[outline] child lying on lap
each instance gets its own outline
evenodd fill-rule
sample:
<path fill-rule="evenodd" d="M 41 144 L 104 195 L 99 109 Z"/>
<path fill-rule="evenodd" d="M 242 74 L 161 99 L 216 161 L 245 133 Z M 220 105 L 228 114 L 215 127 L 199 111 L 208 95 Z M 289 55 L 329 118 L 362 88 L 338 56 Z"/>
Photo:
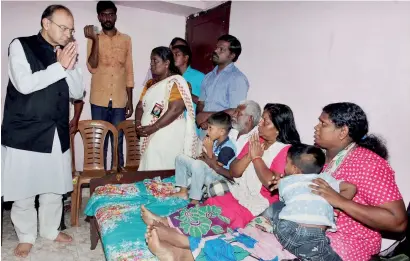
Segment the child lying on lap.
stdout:
<path fill-rule="evenodd" d="M 219 112 L 210 116 L 208 120 L 208 126 L 207 135 L 203 141 L 204 153 L 196 160 L 185 155 L 179 155 L 176 159 L 176 168 L 175 172 L 176 186 L 180 186 L 180 191 L 172 195 L 191 199 L 191 203 L 197 204 L 201 199 L 203 195 L 203 185 L 207 186 L 216 181 L 224 179 L 229 176 L 229 166 L 235 157 L 236 147 L 229 138 L 228 134 L 232 126 L 230 115 L 224 112 Z M 188 190 L 188 185 L 190 185 L 189 193 Z"/>
<path fill-rule="evenodd" d="M 288 150 L 287 162 L 285 170 L 285 177 L 280 180 L 278 185 L 280 201 L 271 205 L 262 215 L 268 219 L 272 224 L 273 228 L 273 232 L 284 248 L 299 258 L 303 260 L 337 261 L 342 260 L 338 255 L 330 246 L 330 242 L 326 235 L 326 230 L 336 231 L 333 208 L 325 199 L 320 196 L 313 194 L 309 185 L 313 185 L 312 180 L 320 178 L 327 182 L 333 189 L 347 199 L 352 199 L 356 192 L 356 186 L 346 182 L 337 180 L 327 173 L 318 174 L 322 169 L 325 163 L 325 156 L 321 149 L 308 145 L 301 144 L 294 145 Z"/>

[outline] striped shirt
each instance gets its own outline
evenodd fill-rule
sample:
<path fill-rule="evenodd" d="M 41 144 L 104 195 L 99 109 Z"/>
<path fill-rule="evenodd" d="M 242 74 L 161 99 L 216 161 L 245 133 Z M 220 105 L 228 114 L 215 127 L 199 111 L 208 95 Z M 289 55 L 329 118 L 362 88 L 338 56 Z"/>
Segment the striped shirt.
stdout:
<path fill-rule="evenodd" d="M 279 184 L 279 192 L 280 200 L 284 202 L 286 206 L 282 209 L 278 218 L 304 224 L 319 225 L 329 226 L 334 230 L 336 229 L 333 208 L 323 197 L 313 194 L 309 185 L 312 184 L 313 179 L 320 178 L 326 181 L 336 192 L 340 193 L 340 183 L 342 182 L 337 180 L 327 173 L 320 174 L 296 174 L 287 176 L 282 179 Z"/>

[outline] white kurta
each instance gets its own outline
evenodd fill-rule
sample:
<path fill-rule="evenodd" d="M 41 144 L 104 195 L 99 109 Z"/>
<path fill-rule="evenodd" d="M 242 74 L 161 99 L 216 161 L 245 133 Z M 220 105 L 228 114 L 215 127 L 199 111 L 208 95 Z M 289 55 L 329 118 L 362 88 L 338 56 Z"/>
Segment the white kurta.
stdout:
<path fill-rule="evenodd" d="M 231 129 L 228 135 L 228 136 L 235 145 L 236 147 L 236 156 L 238 156 L 242 151 L 244 147 L 249 140 L 249 139 L 253 134 L 258 133 L 258 125 L 251 130 L 251 131 L 246 134 L 244 134 L 239 137 L 238 138 L 239 132 L 239 131 L 235 129 Z"/>
<path fill-rule="evenodd" d="M 2 193 L 5 201 L 14 201 L 23 199 L 45 193 L 49 193 L 64 194 L 73 190 L 71 171 L 71 158 L 70 149 L 62 154 L 60 141 L 56 129 L 51 153 L 43 153 L 21 150 L 9 147 L 2 146 L 1 151 Z M 46 88 L 50 85 L 60 80 L 65 78 L 69 87 L 70 98 L 81 99 L 84 93 L 84 86 L 82 80 L 82 73 L 80 69 L 66 70 L 57 62 L 47 67 L 47 69 L 33 73 L 27 60 L 22 46 L 19 40 L 14 40 L 10 47 L 8 76 L 17 90 L 23 94 L 28 94 Z"/>

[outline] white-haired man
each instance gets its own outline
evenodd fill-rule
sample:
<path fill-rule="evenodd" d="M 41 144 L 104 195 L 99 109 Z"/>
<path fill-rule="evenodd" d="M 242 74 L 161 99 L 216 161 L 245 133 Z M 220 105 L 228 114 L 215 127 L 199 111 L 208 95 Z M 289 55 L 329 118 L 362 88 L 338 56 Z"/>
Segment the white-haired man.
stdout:
<path fill-rule="evenodd" d="M 245 100 L 240 103 L 232 115 L 232 125 L 233 129 L 230 131 L 229 136 L 230 139 L 235 142 L 237 154 L 238 156 L 248 141 L 250 136 L 254 133 L 258 131 L 258 124 L 260 121 L 262 111 L 260 105 L 256 102 L 252 100 Z"/>
<path fill-rule="evenodd" d="M 258 132 L 258 124 L 260 121 L 262 112 L 260 107 L 258 103 L 252 100 L 246 100 L 241 102 L 237 107 L 232 115 L 232 125 L 233 129 L 229 132 L 229 138 L 234 144 L 236 148 L 236 156 L 240 155 L 245 148 L 245 146 L 249 140 L 250 136 L 256 132 Z M 205 193 L 208 197 L 216 196 L 225 194 L 229 189 L 228 183 L 224 180 L 220 181 L 217 181 L 206 186 Z M 229 175 L 225 178 L 232 179 Z"/>

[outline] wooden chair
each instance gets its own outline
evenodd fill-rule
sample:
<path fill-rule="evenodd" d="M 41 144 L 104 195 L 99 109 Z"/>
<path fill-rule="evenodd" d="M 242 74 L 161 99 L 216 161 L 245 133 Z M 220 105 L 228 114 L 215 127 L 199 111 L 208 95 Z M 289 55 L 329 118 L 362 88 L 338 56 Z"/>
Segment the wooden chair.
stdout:
<path fill-rule="evenodd" d="M 75 134 L 71 134 L 70 137 L 70 146 L 71 158 L 72 176 L 73 180 L 75 177 L 76 170 L 75 161 L 75 157 L 74 142 Z M 62 202 L 63 209 L 60 224 L 59 230 L 62 231 L 66 229 L 65 220 L 65 203 L 64 205 L 65 200 L 69 197 L 69 193 L 63 195 Z M 72 193 L 71 197 L 72 197 L 71 201 L 73 201 L 74 196 L 73 198 L 74 193 Z"/>
<path fill-rule="evenodd" d="M 74 139 L 75 141 L 75 132 L 74 134 L 70 134 L 70 143 L 71 157 L 72 177 L 73 181 L 76 177 L 76 173 L 75 156 Z M 73 205 L 77 204 L 75 203 L 77 196 L 78 192 L 76 188 L 76 184 L 73 184 L 74 188 L 73 192 L 72 192 L 70 198 L 71 196 L 71 223 L 73 226 L 73 217 L 77 216 L 76 215 L 76 211 L 78 210 L 74 210 L 73 207 Z M 64 207 L 63 210 L 64 212 Z"/>
<path fill-rule="evenodd" d="M 70 142 L 71 158 L 72 174 L 73 179 L 75 176 L 76 169 L 75 160 L 75 153 L 74 144 L 75 134 L 71 134 L 70 137 Z"/>
<path fill-rule="evenodd" d="M 141 157 L 139 143 L 135 129 L 135 122 L 132 120 L 126 120 L 122 122 L 117 126 L 117 128 L 118 132 L 123 131 L 125 137 L 126 143 L 126 158 L 125 167 L 124 167 L 126 171 L 133 171 L 138 169 Z"/>
<path fill-rule="evenodd" d="M 83 184 L 89 184 L 93 178 L 99 178 L 104 176 L 107 174 L 112 174 L 117 173 L 118 159 L 118 131 L 111 123 L 103 121 L 89 120 L 79 121 L 78 130 L 82 138 L 84 146 L 84 163 L 82 172 L 76 172 L 73 180 L 74 190 L 71 197 L 71 226 L 79 226 L 79 212 L 81 208 L 81 189 Z M 113 165 L 112 170 L 105 171 L 104 166 L 104 143 L 110 131 L 113 135 Z"/>

